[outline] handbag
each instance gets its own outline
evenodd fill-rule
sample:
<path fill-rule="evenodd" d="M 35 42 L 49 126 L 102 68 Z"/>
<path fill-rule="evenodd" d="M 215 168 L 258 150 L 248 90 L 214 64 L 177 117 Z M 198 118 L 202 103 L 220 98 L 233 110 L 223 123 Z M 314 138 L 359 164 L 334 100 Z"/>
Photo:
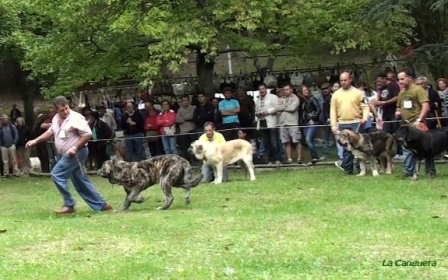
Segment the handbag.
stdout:
<path fill-rule="evenodd" d="M 174 124 L 173 126 L 167 127 L 164 128 L 165 135 L 168 136 L 173 136 L 175 134 L 176 130 L 176 128 Z"/>
<path fill-rule="evenodd" d="M 148 142 L 155 142 L 157 141 L 157 137 L 158 135 L 156 131 L 147 131 L 146 134 L 146 138 Z"/>

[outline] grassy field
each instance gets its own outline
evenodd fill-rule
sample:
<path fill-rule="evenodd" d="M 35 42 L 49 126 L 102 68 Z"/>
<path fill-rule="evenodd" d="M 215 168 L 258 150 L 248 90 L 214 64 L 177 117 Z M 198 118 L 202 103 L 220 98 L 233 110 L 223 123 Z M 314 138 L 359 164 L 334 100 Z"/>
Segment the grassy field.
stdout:
<path fill-rule="evenodd" d="M 373 178 L 370 174 L 364 178 L 343 175 L 341 171 L 332 167 L 257 173 L 257 182 L 244 181 L 240 173 L 231 173 L 232 182 L 218 186 L 210 184 L 201 185 L 193 190 L 192 205 L 186 206 L 183 202 L 183 193 L 179 190 L 174 191 L 175 201 L 168 211 L 155 211 L 161 204 L 162 196 L 158 186 L 148 190 L 143 194 L 148 198 L 145 203 L 131 206 L 131 211 L 124 213 L 120 211 L 96 214 L 77 196 L 78 212 L 74 215 L 58 217 L 50 212 L 59 207 L 62 200 L 49 178 L 30 178 L 0 180 L 0 279 L 263 279 L 446 279 L 448 272 L 447 210 L 448 204 L 446 179 L 448 174 L 447 165 L 439 165 L 439 178 L 430 181 L 423 177 L 415 183 L 401 177 L 401 166 L 397 167 L 394 175 Z M 103 179 L 94 177 L 93 181 L 101 192 L 117 210 L 121 207 L 124 197 L 121 187 L 111 185 Z M 382 265 L 384 260 L 437 261 L 435 267 L 388 267 Z"/>

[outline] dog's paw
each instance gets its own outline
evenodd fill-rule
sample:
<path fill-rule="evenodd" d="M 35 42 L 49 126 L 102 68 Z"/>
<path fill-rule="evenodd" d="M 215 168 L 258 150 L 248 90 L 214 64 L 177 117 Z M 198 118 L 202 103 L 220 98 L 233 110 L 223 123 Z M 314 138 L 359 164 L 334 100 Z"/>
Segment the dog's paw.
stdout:
<path fill-rule="evenodd" d="M 216 181 L 215 179 L 214 184 L 221 184 L 223 182 L 221 181 Z"/>
<path fill-rule="evenodd" d="M 417 174 L 413 174 L 410 178 L 412 180 L 417 180 L 418 177 Z"/>
<path fill-rule="evenodd" d="M 379 171 L 373 171 L 372 174 L 375 178 L 376 177 L 380 175 L 378 172 Z"/>
<path fill-rule="evenodd" d="M 191 199 L 187 198 L 185 200 L 185 204 L 188 205 L 191 203 Z"/>
<path fill-rule="evenodd" d="M 357 176 L 362 177 L 360 176 L 365 176 L 365 173 L 360 173 L 355 176 Z"/>
<path fill-rule="evenodd" d="M 386 172 L 384 173 L 388 174 L 392 174 L 392 171 L 390 170 L 386 170 Z"/>
<path fill-rule="evenodd" d="M 165 210 L 164 207 L 157 207 L 156 210 Z"/>

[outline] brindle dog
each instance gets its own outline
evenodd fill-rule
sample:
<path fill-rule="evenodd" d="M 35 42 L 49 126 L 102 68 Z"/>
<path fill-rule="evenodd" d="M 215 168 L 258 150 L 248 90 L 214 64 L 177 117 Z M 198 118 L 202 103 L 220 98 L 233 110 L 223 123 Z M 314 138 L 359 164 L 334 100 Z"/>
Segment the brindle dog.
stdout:
<path fill-rule="evenodd" d="M 377 167 L 377 160 L 378 160 L 382 168 L 386 170 L 386 174 L 392 174 L 392 158 L 397 154 L 397 142 L 394 138 L 394 136 L 382 130 L 377 130 L 367 133 L 357 133 L 348 129 L 343 129 L 339 135 L 339 144 L 349 151 L 359 160 L 360 168 L 360 172 L 357 176 L 364 176 L 366 173 L 366 161 L 369 161 L 372 171 L 372 176 L 378 176 L 379 174 Z"/>
<path fill-rule="evenodd" d="M 123 210 L 128 210 L 132 202 L 137 203 L 143 203 L 145 199 L 139 195 L 144 190 L 159 182 L 162 190 L 165 196 L 165 202 L 163 206 L 156 209 L 159 210 L 165 210 L 170 207 L 174 199 L 172 192 L 172 187 L 177 187 L 185 189 L 186 193 L 185 200 L 185 204 L 190 204 L 191 200 L 191 189 L 199 184 L 202 178 L 201 174 L 197 178 L 193 179 L 192 174 L 192 168 L 189 162 L 180 156 L 174 155 L 162 155 L 153 157 L 149 159 L 138 162 L 129 162 L 117 160 L 110 160 L 106 161 L 98 172 L 99 176 L 106 178 L 113 184 L 118 184 L 123 186 L 127 195 L 124 203 Z"/>

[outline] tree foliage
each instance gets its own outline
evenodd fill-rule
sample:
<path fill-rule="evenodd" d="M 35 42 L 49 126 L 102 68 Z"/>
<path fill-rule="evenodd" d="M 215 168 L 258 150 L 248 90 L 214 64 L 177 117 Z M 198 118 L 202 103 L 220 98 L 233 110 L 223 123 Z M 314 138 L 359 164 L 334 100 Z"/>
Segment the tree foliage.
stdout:
<path fill-rule="evenodd" d="M 409 37 L 409 46 L 411 47 L 413 56 L 418 61 L 426 65 L 434 78 L 444 77 L 448 76 L 448 0 L 382 0 L 372 2 L 372 8 L 370 14 L 379 17 L 390 17 L 395 11 L 387 7 L 392 7 L 408 11 L 409 16 L 415 21 L 412 29 L 412 33 Z"/>
<path fill-rule="evenodd" d="M 251 54 L 274 53 L 285 48 L 298 55 L 324 50 L 335 53 L 345 52 L 350 49 L 374 50 L 380 53 L 386 53 L 395 50 L 409 39 L 414 22 L 405 6 L 395 5 L 386 17 L 367 16 L 372 4 L 371 0 L 300 0 L 296 1 L 280 0 L 237 1 L 199 0 L 99 0 L 77 1 L 45 0 L 17 1 L 1 0 L 20 9 L 22 14 L 31 15 L 38 21 L 33 28 L 24 28 L 9 35 L 14 44 L 26 50 L 22 64 L 36 76 L 53 76 L 57 78 L 46 90 L 48 96 L 66 91 L 71 91 L 89 82 L 112 81 L 127 77 L 147 82 L 160 74 L 161 67 L 165 62 L 171 71 L 175 71 L 187 61 L 188 54 L 195 51 L 202 57 L 212 61 L 219 54 L 236 50 L 243 50 Z M 35 28 L 45 26 L 45 32 L 36 32 Z"/>
<path fill-rule="evenodd" d="M 23 67 L 23 63 L 28 50 L 28 45 L 23 44 L 25 40 L 20 39 L 22 35 L 32 33 L 40 35 L 44 34 L 49 29 L 48 23 L 43 18 L 36 14 L 27 12 L 23 7 L 22 3 L 8 0 L 2 0 L 0 3 L 0 61 L 3 65 L 7 64 L 13 73 L 15 78 L 15 82 L 18 87 L 21 98 L 24 104 L 24 111 L 27 125 L 32 126 L 33 122 L 33 98 L 40 93 L 40 84 L 39 80 L 30 75 L 30 70 Z"/>

